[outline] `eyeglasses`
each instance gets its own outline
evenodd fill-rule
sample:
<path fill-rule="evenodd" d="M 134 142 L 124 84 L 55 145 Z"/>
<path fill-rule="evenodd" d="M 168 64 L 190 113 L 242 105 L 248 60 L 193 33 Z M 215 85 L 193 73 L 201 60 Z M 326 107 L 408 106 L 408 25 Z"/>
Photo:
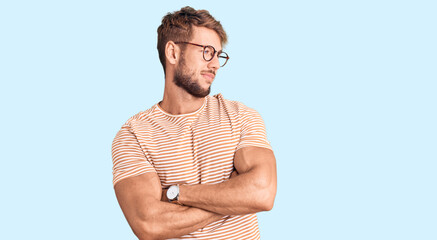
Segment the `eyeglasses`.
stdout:
<path fill-rule="evenodd" d="M 216 51 L 214 47 L 209 45 L 203 45 L 187 42 L 175 42 L 175 44 L 189 44 L 200 47 L 203 47 L 203 56 L 204 60 L 209 62 L 210 61 L 213 59 L 216 53 L 219 60 L 220 67 L 222 67 L 226 64 L 229 59 L 229 58 L 228 54 L 222 51 Z"/>

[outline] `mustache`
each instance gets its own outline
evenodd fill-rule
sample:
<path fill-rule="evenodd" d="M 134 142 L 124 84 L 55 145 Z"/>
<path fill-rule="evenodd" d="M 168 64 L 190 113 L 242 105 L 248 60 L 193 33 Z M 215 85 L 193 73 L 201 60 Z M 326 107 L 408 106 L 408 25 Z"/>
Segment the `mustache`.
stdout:
<path fill-rule="evenodd" d="M 216 73 L 212 70 L 204 70 L 206 71 L 201 71 L 201 73 L 210 73 L 214 75 L 215 77 Z"/>

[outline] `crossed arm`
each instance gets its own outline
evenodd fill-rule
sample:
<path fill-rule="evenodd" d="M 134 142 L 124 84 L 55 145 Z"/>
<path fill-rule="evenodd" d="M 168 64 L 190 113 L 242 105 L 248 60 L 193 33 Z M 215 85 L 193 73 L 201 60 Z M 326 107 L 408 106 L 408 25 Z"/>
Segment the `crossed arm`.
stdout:
<path fill-rule="evenodd" d="M 162 191 L 158 176 L 154 173 L 147 173 L 125 179 L 115 185 L 116 195 L 123 212 L 129 224 L 139 239 L 156 239 L 178 237 L 195 231 L 227 215 L 239 215 L 272 210 L 276 191 L 276 164 L 273 152 L 267 148 L 245 147 L 237 151 L 234 158 L 234 166 L 238 175 L 220 184 L 206 185 L 207 184 L 189 186 L 185 185 L 180 186 L 180 193 L 179 202 L 186 206 L 182 206 L 161 201 Z"/>

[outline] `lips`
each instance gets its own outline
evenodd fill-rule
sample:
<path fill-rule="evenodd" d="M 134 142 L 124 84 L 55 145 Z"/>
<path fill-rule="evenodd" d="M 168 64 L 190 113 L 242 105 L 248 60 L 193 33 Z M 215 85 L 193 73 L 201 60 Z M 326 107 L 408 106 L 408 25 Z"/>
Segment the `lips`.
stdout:
<path fill-rule="evenodd" d="M 214 81 L 215 75 L 216 74 L 208 72 L 204 72 L 200 74 L 206 78 L 206 79 L 211 81 L 212 83 L 213 79 Z"/>

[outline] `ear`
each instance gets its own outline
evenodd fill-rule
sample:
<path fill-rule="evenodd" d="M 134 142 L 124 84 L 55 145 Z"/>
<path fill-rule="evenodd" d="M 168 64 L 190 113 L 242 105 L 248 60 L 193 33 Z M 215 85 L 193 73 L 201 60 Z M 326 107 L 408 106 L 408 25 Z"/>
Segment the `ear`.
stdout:
<path fill-rule="evenodd" d="M 169 41 L 166 43 L 165 50 L 165 55 L 168 62 L 173 65 L 176 64 L 179 59 L 180 55 L 180 49 L 173 41 Z"/>

